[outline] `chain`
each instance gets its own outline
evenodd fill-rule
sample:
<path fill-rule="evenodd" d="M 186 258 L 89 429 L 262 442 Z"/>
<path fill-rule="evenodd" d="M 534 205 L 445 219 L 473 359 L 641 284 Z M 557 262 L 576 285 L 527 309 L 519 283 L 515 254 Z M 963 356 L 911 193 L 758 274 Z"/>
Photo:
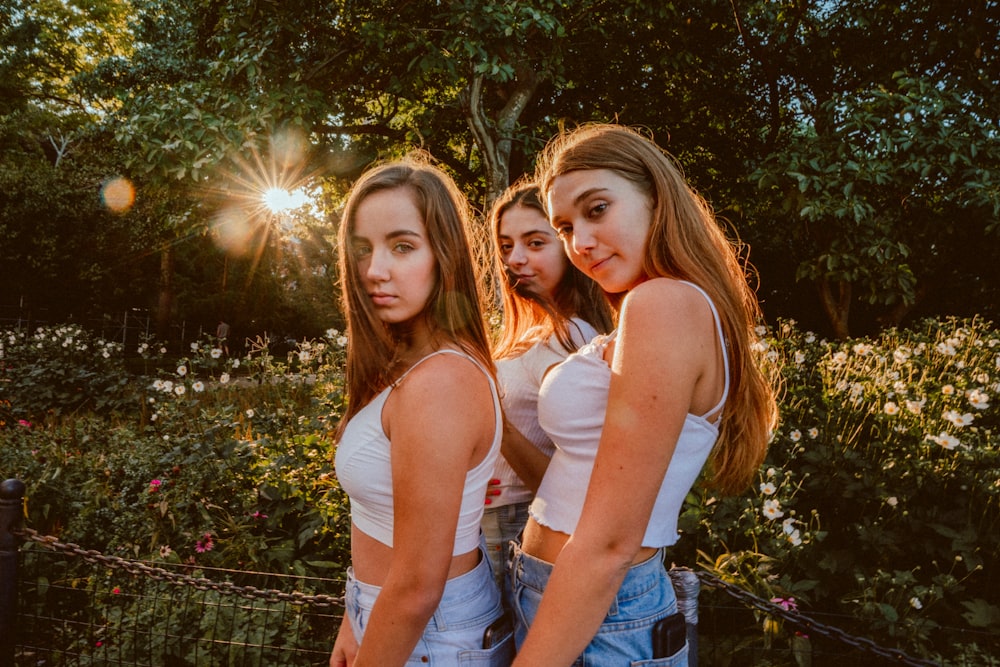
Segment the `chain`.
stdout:
<path fill-rule="evenodd" d="M 344 598 L 326 595 L 309 595 L 295 591 L 290 593 L 272 589 L 261 589 L 180 574 L 140 562 L 103 554 L 94 550 L 86 550 L 75 544 L 61 542 L 55 537 L 42 535 L 29 527 L 11 532 L 21 537 L 45 546 L 50 549 L 78 556 L 89 562 L 101 564 L 113 569 L 123 570 L 133 575 L 141 575 L 154 580 L 190 586 L 200 590 L 209 590 L 273 602 L 283 601 L 298 605 L 312 605 L 318 607 L 344 606 Z M 698 571 L 697 575 L 702 584 L 711 588 L 720 589 L 744 604 L 772 616 L 781 618 L 796 627 L 885 658 L 910 667 L 940 667 L 936 662 L 914 658 L 899 650 L 882 647 L 869 639 L 848 634 L 838 628 L 826 625 L 808 617 L 756 596 L 705 571 Z"/>
<path fill-rule="evenodd" d="M 730 583 L 724 581 L 709 572 L 700 571 L 696 573 L 699 579 L 704 585 L 722 590 L 746 605 L 757 609 L 769 615 L 779 617 L 796 627 L 837 641 L 897 662 L 897 664 L 915 667 L 940 667 L 940 663 L 911 657 L 900 650 L 883 647 L 869 639 L 850 635 L 836 627 L 825 625 L 813 619 L 756 596 Z"/>
<path fill-rule="evenodd" d="M 242 586 L 229 582 L 218 582 L 208 579 L 181 574 L 140 562 L 103 554 L 94 550 L 86 550 L 75 544 L 61 542 L 55 537 L 42 535 L 30 528 L 10 531 L 21 537 L 42 545 L 50 549 L 81 557 L 88 562 L 100 564 L 112 569 L 123 570 L 133 575 L 140 575 L 156 581 L 166 581 L 174 584 L 190 586 L 199 590 L 210 590 L 227 594 L 232 594 L 251 599 L 260 599 L 270 602 L 286 602 L 297 605 L 309 605 L 320 608 L 327 607 L 344 607 L 344 598 L 325 595 L 308 595 L 297 591 L 287 592 L 271 589 L 261 589 L 251 586 Z"/>

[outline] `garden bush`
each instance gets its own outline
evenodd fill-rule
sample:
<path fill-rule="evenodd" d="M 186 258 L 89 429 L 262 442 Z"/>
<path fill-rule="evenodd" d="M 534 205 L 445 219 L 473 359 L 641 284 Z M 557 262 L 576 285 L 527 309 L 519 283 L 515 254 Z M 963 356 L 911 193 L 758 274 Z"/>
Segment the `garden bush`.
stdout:
<path fill-rule="evenodd" d="M 721 497 L 699 484 L 690 495 L 681 519 L 682 539 L 668 554 L 675 563 L 702 568 L 767 600 L 836 621 L 843 631 L 947 665 L 997 665 L 1000 646 L 1000 449 L 996 397 L 1000 390 L 1000 334 L 988 321 L 929 320 L 907 330 L 890 330 L 876 338 L 829 342 L 784 321 L 767 332 L 759 353 L 782 373 L 781 417 L 756 485 L 741 496 Z M 344 336 L 332 330 L 321 340 L 303 341 L 281 357 L 271 353 L 268 340 L 257 340 L 244 358 L 227 358 L 211 337 L 193 344 L 188 354 L 167 364 L 158 345 L 143 342 L 138 351 L 157 375 L 128 377 L 127 389 L 101 406 L 69 390 L 59 407 L 33 413 L 13 411 L 0 429 L 0 474 L 26 481 L 28 525 L 82 546 L 149 561 L 325 577 L 341 577 L 349 557 L 347 503 L 332 471 L 332 429 L 342 412 Z M 808 639 L 759 614 L 756 629 L 733 629 L 728 646 L 808 645 Z M 120 386 L 119 350 L 94 341 L 88 347 L 113 377 L 91 376 L 95 392 Z M 44 373 L 16 381 L 17 396 L 58 394 L 29 386 L 46 381 Z M 30 359 L 30 346 L 18 343 L 17 368 L 42 367 L 51 361 Z M 66 349 L 53 340 L 59 328 L 47 332 L 38 355 Z"/>

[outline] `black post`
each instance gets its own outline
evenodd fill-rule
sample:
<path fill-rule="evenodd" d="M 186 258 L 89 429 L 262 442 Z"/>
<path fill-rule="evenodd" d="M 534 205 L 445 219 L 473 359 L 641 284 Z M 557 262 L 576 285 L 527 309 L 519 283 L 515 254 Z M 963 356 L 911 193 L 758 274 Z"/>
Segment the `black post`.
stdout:
<path fill-rule="evenodd" d="M 20 540 L 12 531 L 20 527 L 23 514 L 23 499 L 26 487 L 24 483 L 16 479 L 8 479 L 0 484 L 0 667 L 13 667 L 16 641 L 15 632 L 15 624 L 17 609 L 17 572 Z"/>

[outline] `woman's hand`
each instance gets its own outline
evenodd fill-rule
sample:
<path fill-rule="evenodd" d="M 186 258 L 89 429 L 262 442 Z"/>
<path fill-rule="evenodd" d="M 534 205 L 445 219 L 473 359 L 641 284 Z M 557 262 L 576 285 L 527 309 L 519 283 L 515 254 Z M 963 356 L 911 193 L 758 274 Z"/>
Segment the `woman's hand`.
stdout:
<path fill-rule="evenodd" d="M 499 487 L 501 483 L 500 479 L 493 478 L 489 480 L 487 490 L 486 489 L 485 505 L 489 505 L 492 504 L 494 498 L 501 495 L 502 491 Z"/>
<path fill-rule="evenodd" d="M 330 667 L 351 667 L 357 654 L 359 646 L 353 634 L 353 630 L 348 619 L 344 618 L 340 627 L 330 659 L 329 663 Z"/>

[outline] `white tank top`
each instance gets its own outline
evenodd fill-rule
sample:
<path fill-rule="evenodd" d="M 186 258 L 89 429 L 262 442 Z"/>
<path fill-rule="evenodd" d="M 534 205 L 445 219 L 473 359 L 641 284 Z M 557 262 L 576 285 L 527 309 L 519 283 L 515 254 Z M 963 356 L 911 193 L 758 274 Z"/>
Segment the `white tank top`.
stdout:
<path fill-rule="evenodd" d="M 574 532 L 581 514 L 605 420 L 611 371 L 603 356 L 608 344 L 618 332 L 596 338 L 549 372 L 542 383 L 538 404 L 540 424 L 557 447 L 529 511 L 538 524 L 570 535 Z M 683 501 L 699 475 L 718 437 L 718 425 L 701 416 L 687 414 L 676 447 L 658 493 L 641 546 L 657 548 L 674 544 L 678 540 L 677 523 Z M 730 377 L 725 342 L 717 310 L 703 289 L 686 282 L 706 297 L 712 311 L 723 353 L 725 384 L 721 399 L 706 415 L 715 415 L 722 408 L 728 395 Z"/>
<path fill-rule="evenodd" d="M 339 482 L 350 498 L 352 521 L 359 530 L 392 548 L 394 523 L 391 455 L 391 444 L 382 427 L 382 410 L 391 391 L 418 365 L 428 358 L 438 354 L 454 354 L 470 360 L 489 377 L 494 406 L 495 433 L 489 452 L 480 463 L 467 472 L 452 555 L 459 555 L 476 549 L 480 543 L 480 528 L 486 490 L 498 454 L 502 437 L 503 420 L 496 386 L 486 370 L 468 354 L 457 350 L 441 349 L 419 360 L 399 378 L 354 415 L 344 430 L 335 455 L 335 468 Z"/>

